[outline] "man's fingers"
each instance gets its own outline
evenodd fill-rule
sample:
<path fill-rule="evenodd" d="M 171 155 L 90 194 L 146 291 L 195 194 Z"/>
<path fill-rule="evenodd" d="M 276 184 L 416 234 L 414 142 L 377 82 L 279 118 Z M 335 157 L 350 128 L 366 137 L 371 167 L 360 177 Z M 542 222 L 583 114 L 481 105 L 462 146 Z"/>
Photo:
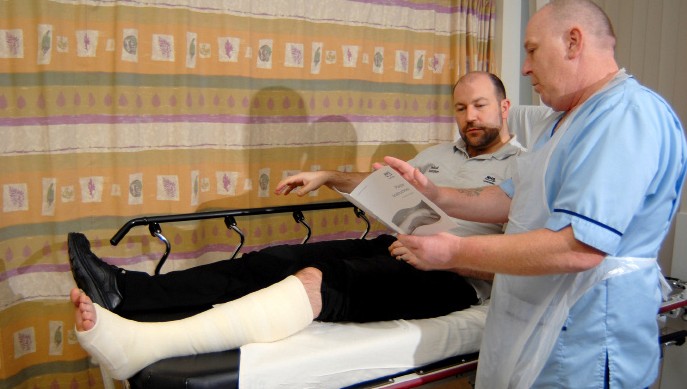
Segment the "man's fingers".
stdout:
<path fill-rule="evenodd" d="M 423 174 L 417 169 L 415 169 L 413 173 L 413 178 L 416 180 L 419 185 L 423 187 L 427 185 L 428 181 L 427 177 Z"/>
<path fill-rule="evenodd" d="M 385 166 L 387 166 L 383 164 L 378 162 L 374 162 L 372 166 L 374 170 L 377 170 Z"/>

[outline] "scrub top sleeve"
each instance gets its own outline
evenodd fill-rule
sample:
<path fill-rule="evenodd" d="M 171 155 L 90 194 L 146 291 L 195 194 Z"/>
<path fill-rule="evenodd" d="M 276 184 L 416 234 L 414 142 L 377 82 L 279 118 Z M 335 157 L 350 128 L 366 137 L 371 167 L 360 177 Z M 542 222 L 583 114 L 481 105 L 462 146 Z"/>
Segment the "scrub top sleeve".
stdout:
<path fill-rule="evenodd" d="M 612 255 L 617 249 L 623 234 L 637 210 L 643 203 L 649 187 L 657 171 L 659 147 L 656 126 L 643 111 L 638 101 L 625 102 L 619 101 L 623 96 L 610 97 L 590 108 L 591 112 L 581 112 L 564 135 L 559 146 L 560 151 L 552 157 L 547 173 L 547 191 L 552 214 L 545 227 L 556 231 L 572 224 L 576 239 Z"/>

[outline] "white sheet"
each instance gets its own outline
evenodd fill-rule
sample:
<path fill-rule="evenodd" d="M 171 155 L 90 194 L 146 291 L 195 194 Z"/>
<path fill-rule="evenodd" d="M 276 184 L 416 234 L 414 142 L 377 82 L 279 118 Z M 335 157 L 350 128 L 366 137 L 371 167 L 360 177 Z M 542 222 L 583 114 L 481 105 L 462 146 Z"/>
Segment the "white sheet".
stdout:
<path fill-rule="evenodd" d="M 239 389 L 264 388 L 339 388 L 404 371 L 453 356 L 478 351 L 482 336 L 487 309 L 485 304 L 437 318 L 418 320 L 402 320 L 359 324 L 354 322 L 345 324 L 315 322 L 298 334 L 277 342 L 249 344 L 241 348 Z"/>

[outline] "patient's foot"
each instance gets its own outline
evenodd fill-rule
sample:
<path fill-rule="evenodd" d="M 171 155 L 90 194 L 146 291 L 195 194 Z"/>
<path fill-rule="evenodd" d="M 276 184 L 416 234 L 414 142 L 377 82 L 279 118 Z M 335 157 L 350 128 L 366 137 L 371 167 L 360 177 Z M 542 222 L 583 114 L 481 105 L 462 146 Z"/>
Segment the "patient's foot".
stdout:
<path fill-rule="evenodd" d="M 128 379 L 146 366 L 157 361 L 168 357 L 188 355 L 208 351 L 219 351 L 216 347 L 218 333 L 214 327 L 214 323 L 210 323 L 210 330 L 197 326 L 209 321 L 202 318 L 198 320 L 190 320 L 194 317 L 179 321 L 158 323 L 154 322 L 146 323 L 136 322 L 122 317 L 104 308 L 94 301 L 82 290 L 75 288 L 70 291 L 70 299 L 74 306 L 76 335 L 81 347 L 98 362 L 101 368 L 108 372 L 110 377 L 120 380 Z M 201 338 L 201 343 L 192 341 L 194 337 Z M 223 316 L 213 321 L 222 322 Z M 203 341 L 211 347 L 203 346 Z"/>
<path fill-rule="evenodd" d="M 91 300 L 84 292 L 77 288 L 73 288 L 70 294 L 70 298 L 75 308 L 75 322 L 77 331 L 89 331 L 95 326 L 97 318 L 96 315 L 95 308 Z"/>
<path fill-rule="evenodd" d="M 74 304 L 76 335 L 82 348 L 97 360 L 102 367 L 109 372 L 112 378 L 123 380 L 132 376 L 143 367 L 157 359 L 149 353 L 148 345 L 141 341 L 142 337 L 137 335 L 138 329 L 135 323 L 119 316 L 105 309 L 93 302 L 87 294 L 78 288 L 73 288 L 70 293 L 70 300 Z"/>

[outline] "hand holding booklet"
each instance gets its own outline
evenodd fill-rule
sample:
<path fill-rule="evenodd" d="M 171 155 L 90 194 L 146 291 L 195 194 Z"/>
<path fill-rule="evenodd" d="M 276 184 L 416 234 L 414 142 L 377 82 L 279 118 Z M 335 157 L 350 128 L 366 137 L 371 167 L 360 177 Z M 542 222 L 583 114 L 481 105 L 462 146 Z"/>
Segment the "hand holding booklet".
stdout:
<path fill-rule="evenodd" d="M 391 167 L 386 166 L 373 172 L 350 193 L 338 192 L 346 199 L 368 214 L 373 216 L 391 229 L 399 233 L 417 235 L 430 235 L 451 230 L 458 225 L 443 211 L 428 199 Z"/>

